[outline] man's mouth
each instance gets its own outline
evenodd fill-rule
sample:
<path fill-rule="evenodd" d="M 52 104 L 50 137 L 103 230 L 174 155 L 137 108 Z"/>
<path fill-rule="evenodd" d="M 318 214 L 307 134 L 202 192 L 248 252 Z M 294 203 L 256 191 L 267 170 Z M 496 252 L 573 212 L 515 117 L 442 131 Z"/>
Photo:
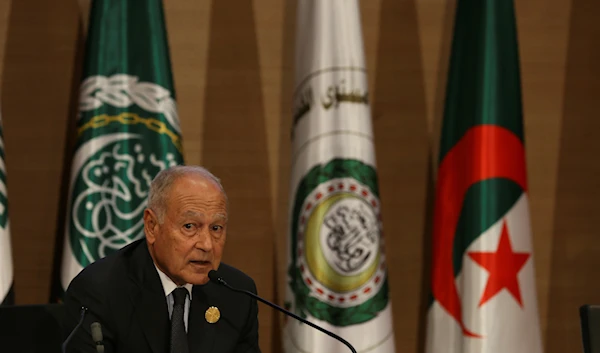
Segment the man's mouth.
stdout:
<path fill-rule="evenodd" d="M 195 266 L 202 267 L 210 266 L 211 264 L 211 262 L 206 260 L 191 260 L 190 263 Z"/>

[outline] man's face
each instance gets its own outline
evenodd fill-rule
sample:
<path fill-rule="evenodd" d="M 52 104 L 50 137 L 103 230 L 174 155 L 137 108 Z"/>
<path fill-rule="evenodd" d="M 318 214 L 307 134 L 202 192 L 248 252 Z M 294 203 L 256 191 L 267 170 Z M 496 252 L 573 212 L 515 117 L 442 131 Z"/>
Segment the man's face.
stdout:
<path fill-rule="evenodd" d="M 209 281 L 208 272 L 219 267 L 226 238 L 227 214 L 227 206 L 225 197 L 216 183 L 200 176 L 192 175 L 184 175 L 175 180 L 166 196 L 165 210 L 162 224 L 158 222 L 157 214 L 148 209 L 145 210 L 144 217 L 146 236 L 150 251 L 158 267 L 178 285 L 182 285 L 186 283 L 201 285 Z"/>

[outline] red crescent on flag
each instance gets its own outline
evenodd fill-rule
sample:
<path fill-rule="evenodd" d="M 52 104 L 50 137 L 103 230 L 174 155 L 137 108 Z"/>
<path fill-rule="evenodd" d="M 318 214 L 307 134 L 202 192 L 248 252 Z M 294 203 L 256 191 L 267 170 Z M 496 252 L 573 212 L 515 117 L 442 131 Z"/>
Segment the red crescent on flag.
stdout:
<path fill-rule="evenodd" d="M 432 285 L 433 295 L 442 307 L 459 323 L 464 335 L 474 337 L 481 337 L 466 328 L 463 321 L 461 303 L 455 281 L 453 265 L 453 254 L 455 234 L 466 192 L 475 183 L 492 178 L 504 178 L 515 181 L 526 193 L 527 189 L 525 163 L 525 153 L 523 143 L 514 133 L 507 129 L 496 125 L 477 125 L 467 131 L 455 146 L 447 153 L 439 167 L 437 185 L 433 232 L 433 248 Z"/>

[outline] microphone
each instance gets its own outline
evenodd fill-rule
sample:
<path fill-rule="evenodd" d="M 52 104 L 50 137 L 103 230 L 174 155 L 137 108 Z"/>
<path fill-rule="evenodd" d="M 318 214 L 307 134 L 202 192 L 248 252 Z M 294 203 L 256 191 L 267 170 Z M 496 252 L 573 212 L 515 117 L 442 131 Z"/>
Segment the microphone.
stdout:
<path fill-rule="evenodd" d="M 80 315 L 80 319 L 78 323 L 75 327 L 71 332 L 65 341 L 63 342 L 62 347 L 62 353 L 66 353 L 66 349 L 67 345 L 71 340 L 75 333 L 82 324 L 86 313 L 87 313 L 88 308 L 83 306 L 82 305 Z"/>
<path fill-rule="evenodd" d="M 95 322 L 91 324 L 91 332 L 92 338 L 96 346 L 96 349 L 97 353 L 104 353 L 104 349 L 103 336 L 101 325 L 99 322 Z"/>
<path fill-rule="evenodd" d="M 339 336 L 315 324 L 310 322 L 291 312 L 249 291 L 235 288 L 228 285 L 226 281 L 218 275 L 218 274 L 215 270 L 211 270 L 208 274 L 209 279 L 214 282 L 221 285 L 226 287 L 233 291 L 246 294 L 277 310 L 302 322 L 336 339 L 346 345 L 353 353 L 358 353 L 351 344 Z"/>

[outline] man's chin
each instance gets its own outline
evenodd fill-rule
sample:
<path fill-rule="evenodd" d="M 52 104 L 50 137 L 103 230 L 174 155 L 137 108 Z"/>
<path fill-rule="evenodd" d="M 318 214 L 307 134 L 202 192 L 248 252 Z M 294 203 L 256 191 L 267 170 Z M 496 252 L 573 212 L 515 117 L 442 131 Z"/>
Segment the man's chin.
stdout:
<path fill-rule="evenodd" d="M 208 273 L 210 270 L 209 268 L 208 270 L 200 272 L 196 272 L 192 273 L 187 276 L 186 277 L 187 283 L 189 283 L 195 285 L 203 285 L 209 282 L 210 278 L 208 277 Z"/>
<path fill-rule="evenodd" d="M 210 280 L 206 275 L 204 278 L 200 279 L 195 279 L 189 282 L 190 283 L 194 285 L 203 285 L 207 284 Z"/>

